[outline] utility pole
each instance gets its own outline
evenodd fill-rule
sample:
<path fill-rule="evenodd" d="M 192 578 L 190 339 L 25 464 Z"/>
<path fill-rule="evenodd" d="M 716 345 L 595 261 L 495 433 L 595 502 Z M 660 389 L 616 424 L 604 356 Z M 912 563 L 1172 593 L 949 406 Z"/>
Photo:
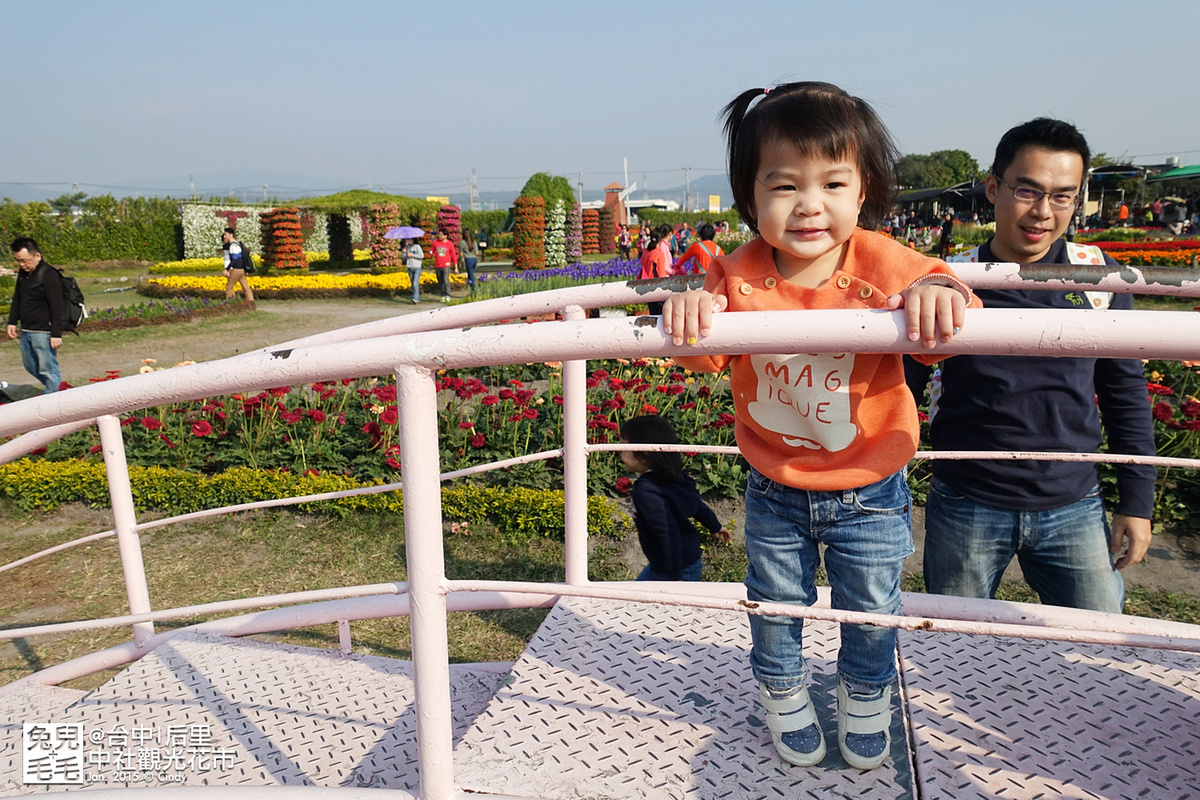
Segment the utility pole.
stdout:
<path fill-rule="evenodd" d="M 479 205 L 479 201 L 477 185 L 476 168 L 472 167 L 469 182 L 469 207 L 471 211 L 478 210 Z"/>
<path fill-rule="evenodd" d="M 583 174 L 582 170 L 579 170 L 578 177 L 578 201 L 582 206 L 583 200 L 582 196 L 583 190 Z"/>
<path fill-rule="evenodd" d="M 262 186 L 263 192 L 263 199 L 264 205 L 267 201 L 267 184 L 264 183 Z"/>
<path fill-rule="evenodd" d="M 690 210 L 690 167 L 684 167 L 685 175 L 685 205 L 684 210 L 685 212 Z"/>
<path fill-rule="evenodd" d="M 624 178 L 623 191 L 624 189 L 628 195 L 629 186 L 628 173 L 628 161 L 627 157 L 623 157 Z M 625 213 L 623 223 L 629 225 L 631 221 L 629 208 L 627 204 L 623 206 Z"/>
<path fill-rule="evenodd" d="M 191 197 L 193 199 L 195 199 L 196 195 L 194 183 L 194 175 L 189 173 L 189 181 Z"/>

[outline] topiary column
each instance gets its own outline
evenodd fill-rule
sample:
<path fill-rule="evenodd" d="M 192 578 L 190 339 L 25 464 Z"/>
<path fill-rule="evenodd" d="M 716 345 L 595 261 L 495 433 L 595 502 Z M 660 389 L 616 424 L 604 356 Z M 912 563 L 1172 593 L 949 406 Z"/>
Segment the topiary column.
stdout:
<path fill-rule="evenodd" d="M 402 270 L 401 255 L 401 241 L 396 239 L 388 239 L 383 236 L 389 228 L 400 225 L 399 208 L 395 203 L 388 203 L 369 207 L 364 233 L 368 236 L 370 253 L 371 273 L 376 274 L 398 272 Z"/>
<path fill-rule="evenodd" d="M 436 226 L 435 230 L 446 229 L 449 239 L 457 248 L 462 237 L 461 232 L 461 211 L 458 206 L 450 205 L 444 205 L 438 209 L 436 217 Z"/>
<path fill-rule="evenodd" d="M 563 201 L 560 199 L 555 201 L 547 215 L 545 231 L 545 263 L 548 268 L 561 268 L 566 266 L 567 262 L 565 247 L 565 230 L 566 214 Z"/>
<path fill-rule="evenodd" d="M 616 226 L 614 209 L 610 206 L 605 206 L 599 209 L 598 224 L 598 238 L 599 252 L 603 254 L 616 253 Z"/>
<path fill-rule="evenodd" d="M 294 206 L 275 209 L 261 217 L 261 223 L 263 238 L 263 254 L 264 265 L 270 269 L 280 270 L 307 271 L 308 267 L 303 248 L 304 238 L 301 227 L 300 212 Z"/>
<path fill-rule="evenodd" d="M 583 254 L 594 254 L 599 253 L 598 231 L 599 227 L 599 212 L 594 209 L 586 209 L 583 213 Z"/>
<path fill-rule="evenodd" d="M 542 269 L 545 265 L 544 232 L 545 224 L 544 220 L 545 202 L 541 196 L 519 197 L 515 202 L 515 220 L 513 246 L 514 268 L 519 269 Z"/>
<path fill-rule="evenodd" d="M 567 263 L 577 263 L 581 261 L 582 257 L 582 210 L 579 203 L 573 203 L 567 215 L 565 226 L 565 252 Z"/>
<path fill-rule="evenodd" d="M 329 257 L 331 263 L 344 262 L 349 262 L 353 260 L 353 243 L 349 218 L 344 214 L 333 213 L 328 216 L 327 227 L 329 243 Z"/>

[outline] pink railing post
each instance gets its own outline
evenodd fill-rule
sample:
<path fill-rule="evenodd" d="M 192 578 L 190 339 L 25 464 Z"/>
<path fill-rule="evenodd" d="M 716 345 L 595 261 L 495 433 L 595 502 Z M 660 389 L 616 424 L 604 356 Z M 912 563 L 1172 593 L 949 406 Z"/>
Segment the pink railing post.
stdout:
<path fill-rule="evenodd" d="M 121 559 L 130 614 L 150 613 L 151 607 L 137 527 L 137 522 L 120 422 L 116 416 L 102 415 L 95 420 L 100 434 L 114 520 L 114 527 Z M 142 622 L 133 624 L 134 641 L 139 645 L 154 634 L 153 622 Z"/>
<path fill-rule="evenodd" d="M 587 545 L 588 535 L 587 500 L 588 492 L 587 413 L 586 360 L 563 361 L 563 435 L 565 578 L 567 585 L 582 585 L 588 583 L 588 566 Z M 563 317 L 567 320 L 586 319 L 586 312 L 580 306 L 572 305 L 564 308 Z"/>
<path fill-rule="evenodd" d="M 448 800 L 453 793 L 451 704 L 449 682 L 449 656 L 443 544 L 436 393 L 430 370 L 406 365 L 396 371 L 403 484 L 405 542 L 410 604 L 410 618 L 418 751 L 419 797 L 423 800 Z"/>

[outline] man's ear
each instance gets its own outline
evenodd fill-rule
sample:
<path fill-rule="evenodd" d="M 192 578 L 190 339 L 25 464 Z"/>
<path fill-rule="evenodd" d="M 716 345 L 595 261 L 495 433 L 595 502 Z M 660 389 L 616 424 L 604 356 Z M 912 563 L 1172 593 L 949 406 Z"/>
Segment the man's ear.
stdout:
<path fill-rule="evenodd" d="M 997 177 L 990 173 L 985 180 L 985 196 L 994 206 L 996 203 L 996 199 L 999 183 Z"/>

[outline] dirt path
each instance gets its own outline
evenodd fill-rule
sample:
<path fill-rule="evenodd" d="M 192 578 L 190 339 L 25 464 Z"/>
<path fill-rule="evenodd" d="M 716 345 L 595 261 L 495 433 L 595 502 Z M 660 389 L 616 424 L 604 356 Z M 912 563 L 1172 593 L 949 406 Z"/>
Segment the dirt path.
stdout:
<path fill-rule="evenodd" d="M 158 367 L 170 367 L 184 360 L 207 361 L 223 358 L 303 336 L 440 306 L 438 302 L 423 302 L 415 306 L 404 299 L 368 299 L 349 300 L 293 301 L 259 301 L 256 312 L 182 324 L 146 327 L 139 336 L 133 330 L 87 333 L 85 324 L 79 337 L 68 335 L 58 355 L 64 381 L 79 386 L 94 377 L 103 377 L 108 370 L 119 370 L 123 376 L 137 373 L 143 359 L 154 358 Z M 0 380 L 35 387 L 37 383 L 23 369 L 17 343 L 0 337 Z"/>

